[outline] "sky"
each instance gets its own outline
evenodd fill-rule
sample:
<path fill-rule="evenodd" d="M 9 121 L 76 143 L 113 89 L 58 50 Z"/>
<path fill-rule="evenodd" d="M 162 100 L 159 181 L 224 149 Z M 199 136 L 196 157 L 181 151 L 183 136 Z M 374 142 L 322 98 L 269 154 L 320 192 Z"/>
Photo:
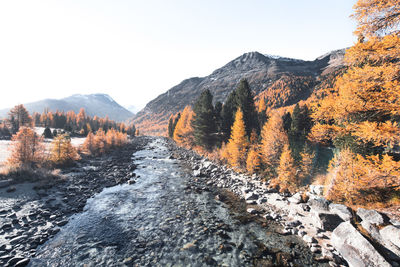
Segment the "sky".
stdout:
<path fill-rule="evenodd" d="M 351 46 L 355 41 L 354 31 L 356 24 L 350 17 L 355 0 L 214 0 L 130 0 L 91 0 L 48 1 L 34 0 L 2 0 L 0 6 L 0 109 L 48 98 L 61 98 L 76 94 L 106 93 L 122 105 L 143 108 L 146 103 L 187 78 L 207 76 L 218 68 L 246 52 L 257 51 L 261 53 L 311 60 L 330 51 Z"/>

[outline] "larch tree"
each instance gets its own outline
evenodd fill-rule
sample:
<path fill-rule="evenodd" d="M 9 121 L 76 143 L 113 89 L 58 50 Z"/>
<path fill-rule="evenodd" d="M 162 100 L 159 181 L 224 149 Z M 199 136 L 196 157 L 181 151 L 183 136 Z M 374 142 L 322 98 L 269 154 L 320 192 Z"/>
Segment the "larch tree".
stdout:
<path fill-rule="evenodd" d="M 191 147 L 193 144 L 193 129 L 191 125 L 191 122 L 193 118 L 193 112 L 191 107 L 190 106 L 186 106 L 181 115 L 180 119 L 179 119 L 175 128 L 174 135 L 174 140 L 180 145 L 186 147 Z"/>
<path fill-rule="evenodd" d="M 231 132 L 231 137 L 228 142 L 226 146 L 229 157 L 227 159 L 229 165 L 235 168 L 240 169 L 245 169 L 246 165 L 246 158 L 248 145 L 248 141 L 246 135 L 245 126 L 243 118 L 243 114 L 240 108 L 236 111 L 235 120 Z"/>
<path fill-rule="evenodd" d="M 312 129 L 310 139 L 319 142 L 333 144 L 342 151 L 339 158 L 334 159 L 335 168 L 330 168 L 332 172 L 339 173 L 343 172 L 344 182 L 339 182 L 341 175 L 330 175 L 338 181 L 331 180 L 329 192 L 340 192 L 345 200 L 352 202 L 358 199 L 360 201 L 366 198 L 350 197 L 346 187 L 340 184 L 348 184 L 350 189 L 355 184 L 366 184 L 362 191 L 367 195 L 372 195 L 371 191 L 393 190 L 388 188 L 378 187 L 378 185 L 383 186 L 388 177 L 382 173 L 397 173 L 398 162 L 391 157 L 394 147 L 400 145 L 400 64 L 399 7 L 398 1 L 384 0 L 359 0 L 355 6 L 355 17 L 358 21 L 358 27 L 355 33 L 359 35 L 359 41 L 352 47 L 346 51 L 345 60 L 348 65 L 348 69 L 342 76 L 338 78 L 334 87 L 326 89 L 328 95 L 314 106 L 313 118 L 316 124 Z M 375 173 L 375 179 L 370 181 L 371 173 Z M 366 165 L 370 168 L 367 173 L 363 171 Z M 352 169 L 344 169 L 347 163 Z M 400 177 L 397 175 L 397 184 L 400 184 Z M 375 157 L 374 164 L 371 163 L 371 157 Z M 357 195 L 353 189 L 352 194 Z M 368 180 L 372 183 L 364 183 Z"/>
<path fill-rule="evenodd" d="M 82 146 L 83 150 L 87 153 L 91 155 L 95 155 L 96 153 L 97 145 L 96 147 L 95 137 L 93 133 L 91 132 L 89 132 L 85 140 L 85 141 Z"/>
<path fill-rule="evenodd" d="M 23 126 L 28 127 L 32 127 L 32 119 L 25 107 L 21 104 L 17 105 L 10 110 L 8 114 L 8 118 L 7 121 L 13 134 L 19 131 L 19 128 Z"/>
<path fill-rule="evenodd" d="M 75 160 L 79 159 L 79 156 L 76 149 L 72 146 L 71 142 L 71 138 L 67 135 L 63 134 L 61 134 L 54 138 L 54 139 L 51 144 L 50 161 L 57 165 L 64 165 L 73 163 Z"/>
<path fill-rule="evenodd" d="M 27 127 L 21 127 L 17 133 L 12 137 L 12 143 L 10 147 L 11 152 L 10 156 L 7 160 L 7 164 L 13 167 L 20 167 L 24 168 L 28 167 L 32 167 L 36 164 L 40 164 L 44 159 L 44 153 L 45 149 L 42 138 L 37 135 L 31 128 Z"/>
<path fill-rule="evenodd" d="M 260 171 L 261 167 L 261 155 L 260 155 L 258 147 L 253 145 L 249 150 L 247 157 L 246 164 L 246 168 L 249 173 L 256 173 Z"/>
<path fill-rule="evenodd" d="M 277 112 L 273 112 L 268 120 L 263 127 L 261 133 L 261 150 L 262 160 L 265 165 L 267 169 L 268 174 L 272 177 L 276 175 L 276 169 L 279 165 L 280 156 L 285 145 L 288 144 L 288 137 L 286 133 L 283 128 L 283 121 L 281 115 Z"/>
<path fill-rule="evenodd" d="M 209 90 L 204 90 L 201 94 L 195 103 L 193 108 L 194 114 L 191 124 L 193 131 L 194 138 L 195 144 L 205 148 L 207 150 L 211 150 L 214 145 L 216 141 L 217 125 L 215 119 L 214 109 L 212 101 L 213 101 L 213 96 Z"/>
<path fill-rule="evenodd" d="M 283 192 L 287 190 L 293 193 L 299 185 L 297 177 L 297 172 L 296 167 L 289 145 L 285 143 L 282 153 L 280 157 L 279 165 L 277 169 L 277 174 L 278 174 L 277 178 L 272 179 L 271 184 L 274 185 L 279 185 L 280 191 Z"/>

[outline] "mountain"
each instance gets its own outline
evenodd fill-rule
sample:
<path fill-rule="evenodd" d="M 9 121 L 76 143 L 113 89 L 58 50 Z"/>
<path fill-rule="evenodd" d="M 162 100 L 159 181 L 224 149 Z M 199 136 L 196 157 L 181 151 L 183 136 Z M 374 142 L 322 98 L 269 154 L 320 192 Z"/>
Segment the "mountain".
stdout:
<path fill-rule="evenodd" d="M 136 114 L 133 121 L 141 131 L 153 134 L 162 134 L 165 130 L 170 116 L 182 110 L 185 106 L 193 103 L 204 89 L 209 89 L 214 96 L 214 100 L 224 102 L 228 94 L 237 86 L 240 79 L 246 78 L 254 92 L 257 95 L 263 92 L 268 101 L 269 106 L 276 107 L 294 104 L 300 100 L 305 99 L 310 96 L 316 86 L 322 82 L 333 73 L 344 66 L 343 62 L 345 49 L 333 51 L 317 58 L 313 61 L 309 61 L 262 54 L 258 52 L 254 52 L 246 53 L 213 72 L 209 76 L 203 77 L 195 77 L 187 79 L 178 84 L 148 103 L 145 108 Z"/>
<path fill-rule="evenodd" d="M 77 94 L 61 99 L 45 99 L 40 101 L 23 104 L 31 115 L 34 112 L 42 113 L 46 109 L 54 112 L 58 110 L 66 112 L 72 110 L 77 114 L 81 108 L 85 109 L 87 115 L 92 116 L 104 117 L 108 116 L 112 120 L 119 122 L 125 121 L 133 117 L 134 114 L 120 105 L 107 94 L 90 94 L 86 95 Z M 9 109 L 0 110 L 0 117 L 6 117 Z"/>

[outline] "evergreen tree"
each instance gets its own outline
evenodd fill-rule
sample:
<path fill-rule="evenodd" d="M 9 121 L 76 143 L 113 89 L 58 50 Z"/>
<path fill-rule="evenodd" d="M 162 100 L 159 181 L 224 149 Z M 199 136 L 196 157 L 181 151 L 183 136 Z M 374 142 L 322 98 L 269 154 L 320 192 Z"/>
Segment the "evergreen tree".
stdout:
<path fill-rule="evenodd" d="M 173 138 L 173 134 L 174 128 L 173 129 L 174 124 L 174 120 L 172 114 L 169 120 L 168 127 L 168 136 L 171 138 Z"/>
<path fill-rule="evenodd" d="M 223 105 L 221 112 L 221 123 L 222 141 L 226 143 L 229 139 L 231 134 L 231 130 L 234 120 L 234 114 L 236 113 L 237 107 L 236 92 L 234 89 L 228 96 L 224 104 Z"/>
<path fill-rule="evenodd" d="M 44 138 L 52 138 L 53 136 L 49 127 L 46 127 L 43 133 Z"/>
<path fill-rule="evenodd" d="M 195 144 L 203 147 L 209 150 L 214 146 L 215 142 L 215 135 L 217 131 L 217 126 L 215 120 L 214 108 L 212 102 L 213 96 L 208 89 L 202 92 L 202 93 L 194 105 L 194 116 L 192 122 L 193 131 Z"/>
<path fill-rule="evenodd" d="M 242 110 L 243 114 L 243 119 L 245 124 L 247 137 L 251 135 L 252 129 L 256 129 L 257 132 L 259 132 L 258 117 L 256 111 L 254 100 L 254 96 L 246 79 L 242 79 L 239 84 L 236 90 L 236 102 L 238 107 Z"/>

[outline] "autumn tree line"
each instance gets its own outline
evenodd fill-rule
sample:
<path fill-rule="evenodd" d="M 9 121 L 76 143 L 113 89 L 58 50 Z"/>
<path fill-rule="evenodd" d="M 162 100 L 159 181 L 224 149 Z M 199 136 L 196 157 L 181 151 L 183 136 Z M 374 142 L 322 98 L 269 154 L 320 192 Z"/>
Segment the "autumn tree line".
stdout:
<path fill-rule="evenodd" d="M 51 112 L 46 110 L 41 114 L 34 112 L 31 117 L 23 105 L 18 105 L 9 111 L 8 117 L 4 122 L 0 124 L 0 136 L 4 139 L 9 138 L 18 131 L 21 126 L 30 126 L 34 125 L 37 127 L 43 127 L 47 129 L 45 135 L 46 138 L 51 138 L 57 135 L 57 131 L 49 132 L 51 128 L 58 129 L 58 131 L 67 132 L 73 135 L 85 136 L 90 132 L 95 132 L 101 129 L 106 131 L 110 129 L 115 129 L 132 136 L 136 134 L 136 129 L 133 124 L 127 125 L 124 123 L 118 123 L 112 120 L 107 117 L 103 118 L 88 116 L 82 107 L 77 115 L 74 111 L 65 112 L 61 111 Z"/>
<path fill-rule="evenodd" d="M 387 205 L 400 204 L 400 33 L 399 29 L 400 15 L 400 8 L 396 0 L 359 0 L 354 7 L 358 26 L 355 32 L 358 36 L 358 42 L 345 52 L 346 66 L 331 83 L 320 89 L 317 97 L 308 101 L 304 104 L 276 109 L 261 96 L 256 104 L 247 80 L 241 80 L 237 88 L 229 95 L 224 103 L 213 103 L 213 95 L 206 89 L 192 106 L 188 106 L 180 113 L 170 118 L 167 134 L 176 141 L 179 145 L 194 149 L 201 153 L 219 160 L 240 171 L 259 174 L 270 181 L 270 185 L 280 190 L 293 192 L 315 180 L 318 172 L 318 182 L 325 185 L 325 195 L 328 199 L 353 205 L 369 205 L 379 203 Z M 335 152 L 326 169 L 316 168 L 323 159 L 320 151 L 325 148 Z"/>
<path fill-rule="evenodd" d="M 47 127 L 42 135 L 37 134 L 34 129 L 34 121 L 23 105 L 18 105 L 10 111 L 9 116 L 3 127 L 7 127 L 12 132 L 11 155 L 7 160 L 7 164 L 12 170 L 25 169 L 33 169 L 39 167 L 49 168 L 57 166 L 62 166 L 69 165 L 80 159 L 82 154 L 97 156 L 104 154 L 113 149 L 124 146 L 128 141 L 128 133 L 134 136 L 135 130 L 134 126 L 127 127 L 122 123 L 117 123 L 108 119 L 97 118 L 93 118 L 86 116 L 83 108 L 76 117 L 73 112 L 68 112 L 66 117 L 66 123 L 82 133 L 83 135 L 87 129 L 88 131 L 84 144 L 77 148 L 72 145 L 70 134 L 65 131 L 48 133 L 48 126 L 60 126 L 64 124 L 57 125 L 57 118 L 62 117 L 64 113 L 58 112 L 54 113 L 46 112 L 45 116 L 41 116 Z M 47 149 L 43 138 L 48 134 L 52 134 L 53 139 Z M 105 129 L 96 127 L 104 125 Z"/>

